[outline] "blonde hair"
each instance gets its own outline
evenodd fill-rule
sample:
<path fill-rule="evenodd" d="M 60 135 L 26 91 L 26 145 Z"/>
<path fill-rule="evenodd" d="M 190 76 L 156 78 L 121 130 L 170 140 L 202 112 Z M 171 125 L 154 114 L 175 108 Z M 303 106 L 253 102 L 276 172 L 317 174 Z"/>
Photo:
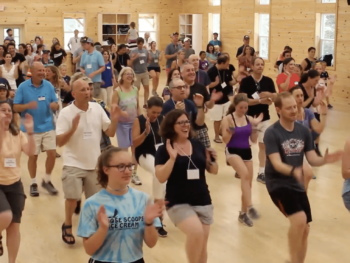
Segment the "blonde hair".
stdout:
<path fill-rule="evenodd" d="M 122 78 L 125 73 L 127 70 L 132 71 L 130 72 L 134 75 L 132 84 L 137 81 L 136 75 L 134 71 L 131 67 L 124 67 L 119 74 L 118 78 L 118 82 L 121 84 L 123 84 L 123 80 Z"/>
<path fill-rule="evenodd" d="M 71 86 L 73 86 L 73 83 L 79 79 L 86 77 L 87 76 L 83 73 L 81 72 L 77 72 L 71 76 L 70 85 Z"/>
<path fill-rule="evenodd" d="M 64 63 L 60 65 L 59 68 L 59 69 L 63 69 L 63 68 L 67 69 L 67 65 Z"/>

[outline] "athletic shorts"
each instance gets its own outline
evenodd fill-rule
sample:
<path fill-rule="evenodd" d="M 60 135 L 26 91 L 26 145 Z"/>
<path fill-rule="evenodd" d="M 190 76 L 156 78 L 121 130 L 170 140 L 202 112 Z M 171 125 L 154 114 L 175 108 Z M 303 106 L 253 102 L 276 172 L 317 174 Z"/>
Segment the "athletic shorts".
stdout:
<path fill-rule="evenodd" d="M 243 161 L 251 161 L 252 159 L 252 153 L 251 148 L 242 149 L 238 148 L 235 148 L 227 147 L 225 152 L 226 154 L 226 159 L 227 159 L 233 156 L 233 155 L 237 155 L 241 157 Z"/>
<path fill-rule="evenodd" d="M 264 143 L 264 136 L 265 132 L 270 125 L 270 120 L 266 120 L 258 124 L 258 128 L 257 126 L 258 132 L 258 142 L 260 143 Z"/>
<path fill-rule="evenodd" d="M 146 73 L 136 74 L 136 80 L 134 84 L 137 88 L 140 88 L 141 82 L 143 86 L 148 86 L 149 84 L 149 74 L 148 72 L 144 72 Z"/>
<path fill-rule="evenodd" d="M 12 223 L 21 223 L 21 221 L 22 213 L 24 209 L 26 196 L 24 192 L 23 186 L 21 181 L 17 181 L 17 182 L 11 185 L 0 185 L 0 213 L 11 210 L 13 216 L 12 221 Z"/>
<path fill-rule="evenodd" d="M 175 225 L 176 226 L 177 225 L 184 220 L 192 216 L 196 215 L 202 223 L 203 224 L 209 225 L 213 224 L 213 205 L 199 206 L 192 206 L 188 204 L 181 204 L 170 207 L 167 211 L 168 215 L 171 220 Z"/>
<path fill-rule="evenodd" d="M 42 151 L 43 152 L 50 150 L 56 150 L 56 134 L 54 130 L 51 130 L 51 131 L 40 133 L 34 133 L 33 135 L 35 143 L 36 148 L 35 153 L 35 155 L 39 155 Z"/>
<path fill-rule="evenodd" d="M 269 193 L 271 198 L 274 203 L 285 216 L 287 217 L 302 211 L 305 212 L 307 219 L 307 223 L 310 223 L 312 221 L 312 217 L 311 210 L 308 198 L 306 192 L 301 192 L 288 188 L 282 187 L 270 192 Z"/>
<path fill-rule="evenodd" d="M 152 70 L 156 71 L 154 72 L 159 72 L 160 74 L 161 70 L 160 67 L 147 67 L 148 71 L 148 72 Z"/>
<path fill-rule="evenodd" d="M 91 258 L 90 258 L 88 262 L 89 263 L 113 263 L 115 262 L 111 262 L 99 261 L 95 260 Z M 145 263 L 144 259 L 142 257 L 141 259 L 133 262 L 129 262 L 132 263 Z"/>

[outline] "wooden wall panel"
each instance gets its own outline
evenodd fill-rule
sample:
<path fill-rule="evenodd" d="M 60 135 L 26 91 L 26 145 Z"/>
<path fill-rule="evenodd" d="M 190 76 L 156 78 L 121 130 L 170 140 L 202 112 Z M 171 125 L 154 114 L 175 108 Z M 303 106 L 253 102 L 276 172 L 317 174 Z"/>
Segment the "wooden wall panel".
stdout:
<path fill-rule="evenodd" d="M 275 80 L 277 74 L 274 70 L 273 64 L 285 45 L 290 45 L 293 49 L 293 56 L 299 64 L 307 55 L 307 49 L 311 46 L 315 46 L 315 35 L 316 13 L 337 13 L 336 59 L 335 67 L 336 71 L 328 70 L 332 74 L 337 74 L 338 80 L 333 95 L 337 99 L 341 98 L 343 99 L 349 97 L 350 87 L 350 8 L 346 1 L 338 0 L 336 4 L 321 4 L 319 0 L 270 0 L 270 6 L 264 6 L 254 5 L 259 0 L 221 0 L 222 3 L 220 7 L 209 6 L 209 0 L 189 0 L 183 2 L 183 12 L 203 14 L 203 50 L 209 40 L 207 30 L 210 26 L 207 18 L 209 13 L 221 13 L 221 34 L 220 39 L 223 43 L 223 49 L 231 54 L 233 58 L 236 54 L 237 48 L 242 45 L 242 37 L 247 34 L 251 36 L 251 46 L 254 42 L 254 23 L 255 13 L 261 13 L 270 12 L 270 56 L 265 67 L 265 73 Z M 236 64 L 235 59 L 232 63 Z"/>

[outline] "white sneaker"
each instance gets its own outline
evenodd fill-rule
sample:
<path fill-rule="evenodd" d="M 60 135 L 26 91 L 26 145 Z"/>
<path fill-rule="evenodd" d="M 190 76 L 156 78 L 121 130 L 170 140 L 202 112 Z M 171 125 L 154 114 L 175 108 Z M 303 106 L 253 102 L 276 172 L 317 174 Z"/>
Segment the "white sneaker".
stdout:
<path fill-rule="evenodd" d="M 141 181 L 135 171 L 132 176 L 132 180 L 131 180 L 133 184 L 138 185 L 142 185 L 142 181 Z"/>

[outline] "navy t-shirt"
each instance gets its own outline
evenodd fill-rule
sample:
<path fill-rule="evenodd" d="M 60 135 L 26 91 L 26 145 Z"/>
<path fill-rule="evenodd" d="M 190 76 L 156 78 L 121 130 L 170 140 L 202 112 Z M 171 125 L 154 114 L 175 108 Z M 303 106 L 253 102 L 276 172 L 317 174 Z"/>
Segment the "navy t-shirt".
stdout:
<path fill-rule="evenodd" d="M 102 72 L 102 79 L 104 83 L 100 86 L 103 88 L 107 88 L 113 86 L 112 80 L 113 68 L 111 62 L 107 62 L 109 63 L 105 64 L 105 71 Z"/>

